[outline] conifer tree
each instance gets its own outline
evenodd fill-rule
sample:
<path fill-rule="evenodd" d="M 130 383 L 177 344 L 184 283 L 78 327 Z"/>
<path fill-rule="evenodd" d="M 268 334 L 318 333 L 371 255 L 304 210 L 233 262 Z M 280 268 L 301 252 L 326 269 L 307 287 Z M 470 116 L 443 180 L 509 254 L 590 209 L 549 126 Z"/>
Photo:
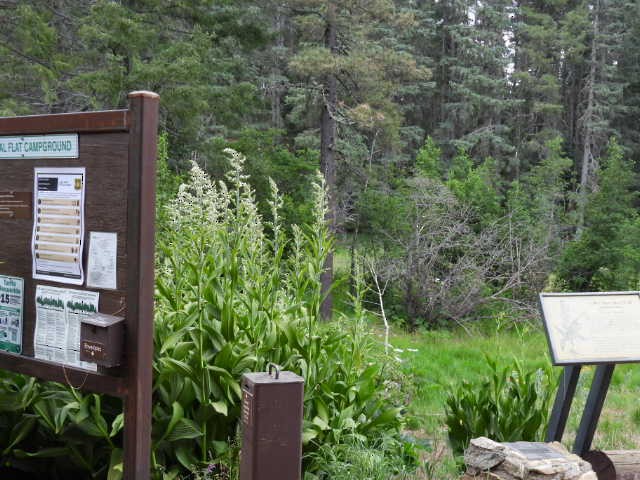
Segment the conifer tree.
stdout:
<path fill-rule="evenodd" d="M 502 162 L 514 151 L 508 133 L 507 113 L 512 103 L 508 93 L 507 71 L 509 63 L 508 47 L 504 37 L 510 34 L 509 15 L 512 2 L 503 1 L 483 2 L 468 0 L 458 0 L 453 2 L 437 2 L 435 9 L 440 24 L 438 28 L 442 48 L 439 54 L 436 78 L 438 84 L 440 117 L 435 136 L 447 146 L 446 154 L 451 157 L 461 146 L 477 159 L 491 156 Z"/>
<path fill-rule="evenodd" d="M 296 19 L 299 29 L 301 48 L 291 60 L 289 67 L 306 84 L 311 84 L 320 113 L 320 165 L 328 187 L 329 199 L 328 219 L 331 230 L 335 232 L 345 207 L 340 205 L 341 199 L 337 186 L 339 159 L 345 152 L 344 142 L 341 142 L 341 131 L 355 130 L 353 137 L 358 138 L 357 132 L 363 133 L 373 148 L 393 149 L 398 141 L 401 113 L 393 98 L 398 85 L 408 80 L 413 81 L 426 78 L 428 72 L 419 66 L 411 54 L 399 48 L 381 33 L 388 31 L 383 27 L 398 21 L 392 0 L 291 0 L 290 6 L 298 15 Z M 329 318 L 332 309 L 329 287 L 333 274 L 332 256 L 327 261 L 323 282 L 326 299 L 322 310 L 323 318 Z M 349 197 L 353 192 L 346 192 Z"/>
<path fill-rule="evenodd" d="M 559 47 L 561 36 L 561 22 L 569 6 L 568 1 L 544 2 L 520 0 L 513 16 L 514 30 L 512 43 L 513 53 L 513 71 L 511 75 L 511 86 L 514 100 L 513 115 L 511 120 L 513 141 L 516 151 L 511 160 L 508 173 L 511 178 L 516 178 L 544 159 L 545 143 L 562 135 L 562 105 L 560 75 L 562 63 L 562 52 Z"/>
<path fill-rule="evenodd" d="M 634 241 L 624 235 L 629 233 L 629 226 L 636 222 L 638 214 L 634 204 L 637 199 L 637 176 L 632 162 L 626 158 L 618 142 L 615 138 L 610 141 L 607 153 L 596 173 L 598 190 L 590 193 L 587 199 L 584 228 L 581 236 L 570 244 L 563 255 L 559 270 L 560 275 L 571 289 L 580 291 L 618 288 L 623 289 L 630 286 L 622 286 L 617 282 L 615 272 L 620 268 L 624 268 L 623 253 L 626 245 Z"/>
<path fill-rule="evenodd" d="M 571 139 L 577 164 L 579 182 L 577 208 L 577 235 L 579 236 L 585 223 L 585 209 L 589 193 L 597 188 L 597 178 L 598 162 L 610 136 L 618 134 L 613 128 L 612 120 L 615 116 L 622 93 L 623 85 L 617 77 L 617 67 L 621 53 L 621 35 L 625 28 L 621 20 L 623 0 L 595 0 L 578 4 L 565 18 L 563 30 L 563 46 L 566 56 L 563 75 L 565 100 L 568 104 L 565 108 L 565 113 L 569 130 L 566 135 Z"/>
<path fill-rule="evenodd" d="M 161 96 L 163 127 L 168 130 L 177 156 L 186 157 L 195 149 L 201 147 L 211 133 L 223 133 L 240 128 L 261 107 L 257 100 L 255 82 L 243 55 L 244 51 L 262 45 L 266 40 L 265 27 L 255 9 L 247 9 L 248 1 L 215 3 L 205 0 L 178 3 L 166 0 L 131 0 L 120 2 L 100 0 L 96 2 L 31 0 L 27 2 L 11 2 L 1 10 L 3 26 L 0 30 L 0 57 L 5 67 L 0 75 L 0 112 L 9 114 L 26 113 L 44 113 L 125 107 L 128 91 L 144 89 L 157 91 Z"/>

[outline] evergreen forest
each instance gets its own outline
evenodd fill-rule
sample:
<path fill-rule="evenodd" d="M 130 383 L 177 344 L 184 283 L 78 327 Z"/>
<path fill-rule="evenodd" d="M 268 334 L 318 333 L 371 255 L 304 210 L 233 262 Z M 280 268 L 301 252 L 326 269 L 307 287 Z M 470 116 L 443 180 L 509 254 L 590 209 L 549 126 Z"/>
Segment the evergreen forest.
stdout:
<path fill-rule="evenodd" d="M 322 169 L 330 194 L 329 225 L 350 253 L 364 247 L 371 253 L 376 274 L 387 285 L 387 302 L 410 327 L 464 321 L 482 306 L 500 299 L 521 307 L 551 278 L 560 287 L 581 290 L 636 288 L 638 259 L 634 161 L 640 154 L 640 137 L 636 124 L 640 113 L 639 54 L 640 10 L 635 2 L 618 0 L 541 2 L 401 0 L 284 1 L 208 0 L 177 2 L 168 0 L 19 2 L 2 1 L 0 112 L 3 116 L 125 107 L 127 92 L 137 89 L 157 91 L 162 97 L 162 129 L 168 141 L 168 171 L 181 176 L 194 160 L 216 179 L 225 172 L 224 148 L 233 147 L 248 157 L 247 170 L 264 214 L 270 176 L 283 192 L 285 224 L 301 223 L 310 217 L 310 184 L 315 170 Z"/>

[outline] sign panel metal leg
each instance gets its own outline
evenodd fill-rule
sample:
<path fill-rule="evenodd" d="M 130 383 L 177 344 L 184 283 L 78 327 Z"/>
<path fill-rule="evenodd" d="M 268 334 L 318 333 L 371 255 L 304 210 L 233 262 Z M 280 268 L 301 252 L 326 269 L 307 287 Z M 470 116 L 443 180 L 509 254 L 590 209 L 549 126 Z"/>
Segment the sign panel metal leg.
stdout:
<path fill-rule="evenodd" d="M 573 365 L 565 367 L 561 375 L 557 393 L 551 414 L 546 439 L 547 442 L 551 442 L 556 441 L 560 442 L 564 433 L 570 411 L 581 369 L 581 365 Z"/>
<path fill-rule="evenodd" d="M 574 445 L 573 452 L 582 457 L 588 452 L 591 446 L 597 425 L 611 380 L 615 368 L 615 364 L 605 364 L 597 367 L 587 400 Z"/>

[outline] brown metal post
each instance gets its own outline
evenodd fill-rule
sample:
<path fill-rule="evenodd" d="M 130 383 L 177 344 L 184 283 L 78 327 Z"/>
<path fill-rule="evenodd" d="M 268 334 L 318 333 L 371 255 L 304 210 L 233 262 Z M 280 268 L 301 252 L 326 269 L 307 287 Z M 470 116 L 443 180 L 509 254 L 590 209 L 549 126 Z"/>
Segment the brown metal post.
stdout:
<path fill-rule="evenodd" d="M 300 480 L 301 476 L 303 405 L 304 395 L 304 379 L 291 372 L 281 372 L 276 368 L 275 377 L 269 373 L 248 373 L 243 375 L 242 384 L 242 439 L 240 467 L 240 480 Z"/>
<path fill-rule="evenodd" d="M 154 269 L 155 201 L 155 188 L 159 97 L 156 93 L 142 91 L 129 94 L 130 116 L 128 227 L 130 234 L 127 245 L 130 268 L 127 290 L 126 338 L 125 349 L 128 392 L 124 400 L 124 480 L 146 480 L 150 478 L 153 340 Z"/>

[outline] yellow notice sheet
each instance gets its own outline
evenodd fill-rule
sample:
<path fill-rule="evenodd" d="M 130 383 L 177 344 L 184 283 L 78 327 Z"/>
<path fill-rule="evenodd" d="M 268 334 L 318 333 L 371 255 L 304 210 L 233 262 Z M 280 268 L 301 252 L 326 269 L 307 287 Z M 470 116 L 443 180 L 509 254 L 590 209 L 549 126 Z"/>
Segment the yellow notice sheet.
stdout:
<path fill-rule="evenodd" d="M 84 274 L 82 262 L 83 255 L 85 184 L 85 168 L 45 168 L 35 168 L 34 183 L 34 223 L 32 245 L 33 269 L 33 278 L 67 284 L 80 285 L 84 284 Z"/>

